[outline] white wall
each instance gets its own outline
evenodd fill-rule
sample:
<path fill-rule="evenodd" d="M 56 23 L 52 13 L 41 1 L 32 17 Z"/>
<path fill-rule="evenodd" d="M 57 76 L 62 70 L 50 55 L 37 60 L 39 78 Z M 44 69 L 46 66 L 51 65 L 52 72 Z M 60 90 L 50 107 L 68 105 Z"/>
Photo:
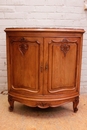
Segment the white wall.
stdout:
<path fill-rule="evenodd" d="M 81 28 L 85 29 L 84 40 L 83 53 L 82 66 L 81 85 L 81 92 L 87 92 L 87 11 L 84 11 L 84 4 L 84 0 L 0 0 L 0 90 L 2 90 L 6 88 L 7 87 L 6 60 L 6 41 L 4 29 L 8 27 L 59 27 L 57 28 L 61 27 Z M 87 0 L 85 0 L 86 4 L 87 2 Z"/>

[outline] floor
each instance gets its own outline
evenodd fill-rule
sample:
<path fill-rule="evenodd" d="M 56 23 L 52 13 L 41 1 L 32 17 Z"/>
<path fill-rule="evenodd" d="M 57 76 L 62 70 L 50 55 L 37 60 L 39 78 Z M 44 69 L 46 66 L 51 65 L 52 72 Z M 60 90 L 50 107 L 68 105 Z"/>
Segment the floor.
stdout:
<path fill-rule="evenodd" d="M 78 112 L 76 113 L 74 113 L 72 107 L 72 103 L 69 103 L 56 108 L 41 109 L 37 108 L 31 108 L 21 104 L 17 102 L 15 102 L 15 107 L 13 112 L 9 112 L 8 107 L 9 105 L 7 101 L 7 95 L 4 95 L 0 94 L 0 130 L 87 130 L 87 94 L 81 94 L 80 96 L 80 100 L 78 108 L 79 108 Z"/>

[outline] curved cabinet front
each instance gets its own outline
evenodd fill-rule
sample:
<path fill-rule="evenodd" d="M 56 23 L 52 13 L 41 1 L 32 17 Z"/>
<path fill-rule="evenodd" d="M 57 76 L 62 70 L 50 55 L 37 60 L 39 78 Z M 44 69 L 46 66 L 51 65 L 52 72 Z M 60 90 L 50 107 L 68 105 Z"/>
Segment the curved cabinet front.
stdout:
<path fill-rule="evenodd" d="M 55 107 L 61 105 L 66 102 L 73 102 L 73 108 L 74 112 L 78 111 L 77 106 L 79 102 L 80 78 L 81 67 L 82 47 L 82 43 L 84 30 L 82 29 L 51 29 L 19 28 L 9 28 L 5 29 L 6 33 L 7 53 L 7 58 L 8 80 L 8 100 L 10 105 L 9 110 L 12 111 L 14 107 L 14 101 L 17 101 L 29 106 L 36 107 L 44 108 L 51 107 Z"/>

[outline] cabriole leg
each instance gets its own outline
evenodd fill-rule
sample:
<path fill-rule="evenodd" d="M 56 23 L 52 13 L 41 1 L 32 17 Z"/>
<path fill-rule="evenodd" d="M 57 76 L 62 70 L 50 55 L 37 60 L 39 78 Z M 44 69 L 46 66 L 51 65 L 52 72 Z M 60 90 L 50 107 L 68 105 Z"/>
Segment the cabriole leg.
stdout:
<path fill-rule="evenodd" d="M 75 98 L 75 99 L 73 103 L 73 109 L 75 113 L 79 110 L 78 109 L 77 107 L 79 102 L 79 96 L 78 96 L 76 97 Z"/>
<path fill-rule="evenodd" d="M 13 101 L 12 96 L 8 95 L 8 101 L 10 105 L 9 107 L 9 111 L 12 112 L 14 108 L 14 99 Z"/>

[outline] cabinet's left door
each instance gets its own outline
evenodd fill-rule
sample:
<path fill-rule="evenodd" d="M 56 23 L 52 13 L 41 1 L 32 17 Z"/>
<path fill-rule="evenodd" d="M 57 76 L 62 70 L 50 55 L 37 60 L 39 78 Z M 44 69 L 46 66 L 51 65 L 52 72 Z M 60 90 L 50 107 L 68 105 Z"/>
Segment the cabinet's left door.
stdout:
<path fill-rule="evenodd" d="M 10 65 L 10 69 L 8 66 L 8 77 L 10 81 L 10 85 L 9 90 L 10 92 L 15 93 L 30 95 L 34 94 L 34 95 L 42 93 L 43 85 L 43 38 L 31 37 L 9 37 L 9 41 L 8 45 L 9 50 L 6 51 L 10 54 L 8 54 L 8 64 Z"/>

